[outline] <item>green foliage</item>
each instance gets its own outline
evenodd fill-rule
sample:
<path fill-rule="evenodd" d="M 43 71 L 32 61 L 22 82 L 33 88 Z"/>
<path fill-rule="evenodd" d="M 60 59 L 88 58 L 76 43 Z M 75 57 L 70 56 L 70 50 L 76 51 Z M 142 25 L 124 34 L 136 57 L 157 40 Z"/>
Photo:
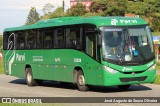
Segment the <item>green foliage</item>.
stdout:
<path fill-rule="evenodd" d="M 160 35 L 160 32 L 152 32 L 152 34 L 153 36 L 158 35 Z"/>
<path fill-rule="evenodd" d="M 0 59 L 0 74 L 3 74 L 4 72 L 3 65 L 3 61 L 4 60 Z"/>
<path fill-rule="evenodd" d="M 46 14 L 40 18 L 43 19 L 49 19 L 54 18 L 66 16 L 65 15 L 64 13 L 63 10 L 64 12 L 63 7 L 58 7 L 56 10 L 48 14 Z"/>
<path fill-rule="evenodd" d="M 127 10 L 127 0 L 112 0 L 114 1 L 110 1 L 108 4 L 108 8 L 104 11 L 104 15 L 109 16 L 124 16 L 125 14 L 126 8 Z"/>
<path fill-rule="evenodd" d="M 90 10 L 91 12 L 96 13 L 102 12 L 106 10 L 107 9 L 107 5 L 109 1 L 110 0 L 93 0 L 92 4 L 91 2 Z"/>
<path fill-rule="evenodd" d="M 31 7 L 31 9 L 28 16 L 25 24 L 28 25 L 33 24 L 40 20 L 39 15 L 39 13 L 37 12 L 35 7 Z"/>
<path fill-rule="evenodd" d="M 59 7 L 52 13 L 51 14 L 50 18 L 55 18 L 64 16 L 64 11 L 63 7 Z"/>
<path fill-rule="evenodd" d="M 160 86 L 160 74 L 158 74 L 156 75 L 156 79 L 154 83 L 155 84 L 159 84 Z"/>
<path fill-rule="evenodd" d="M 127 14 L 128 13 L 133 13 L 139 15 L 144 18 L 148 21 L 151 27 L 154 31 L 160 31 L 160 0 L 143 0 L 143 2 L 139 1 L 135 2 L 128 2 Z"/>
<path fill-rule="evenodd" d="M 125 12 L 127 8 L 127 0 L 95 0 L 91 3 L 91 7 L 90 8 L 91 12 L 98 13 L 96 12 L 100 12 L 103 14 L 101 15 L 108 16 L 124 16 Z"/>
<path fill-rule="evenodd" d="M 51 15 L 47 14 L 46 13 L 43 17 L 42 15 L 40 19 L 42 20 L 46 19 L 50 19 Z"/>
<path fill-rule="evenodd" d="M 103 14 L 101 13 L 95 13 L 89 12 L 84 15 L 83 16 L 83 17 L 87 17 L 96 16 L 101 16 Z"/>
<path fill-rule="evenodd" d="M 0 51 L 4 50 L 3 49 L 3 37 L 4 36 L 0 35 Z"/>
<path fill-rule="evenodd" d="M 127 11 L 127 13 L 131 13 L 139 15 L 145 15 L 147 11 L 146 9 L 147 7 L 146 3 L 142 2 L 128 2 Z"/>
<path fill-rule="evenodd" d="M 81 3 L 77 3 L 76 5 L 72 6 L 69 10 L 69 12 L 65 15 L 70 16 L 82 16 L 86 14 L 87 13 L 86 6 Z"/>

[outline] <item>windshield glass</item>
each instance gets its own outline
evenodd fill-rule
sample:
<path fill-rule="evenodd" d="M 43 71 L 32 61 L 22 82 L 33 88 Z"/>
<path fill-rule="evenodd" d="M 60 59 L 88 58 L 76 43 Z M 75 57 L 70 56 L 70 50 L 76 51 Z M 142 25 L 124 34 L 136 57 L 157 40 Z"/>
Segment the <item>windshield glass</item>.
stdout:
<path fill-rule="evenodd" d="M 154 58 L 154 51 L 152 37 L 150 33 L 150 30 L 148 26 L 135 26 L 133 27 L 100 27 L 100 29 L 102 33 L 102 47 L 103 59 L 108 60 L 124 62 L 140 62 L 148 60 L 152 58 Z"/>

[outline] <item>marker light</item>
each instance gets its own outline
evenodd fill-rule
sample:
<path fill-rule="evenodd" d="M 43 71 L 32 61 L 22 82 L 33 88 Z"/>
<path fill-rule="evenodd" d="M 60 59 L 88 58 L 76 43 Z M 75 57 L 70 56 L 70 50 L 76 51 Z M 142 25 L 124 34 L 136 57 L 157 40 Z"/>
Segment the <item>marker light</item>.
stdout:
<path fill-rule="evenodd" d="M 155 64 L 148 69 L 150 71 L 151 71 L 155 69 L 156 68 L 156 64 Z"/>
<path fill-rule="evenodd" d="M 115 70 L 106 66 L 103 66 L 105 70 L 112 74 L 114 74 L 118 72 L 118 71 Z"/>

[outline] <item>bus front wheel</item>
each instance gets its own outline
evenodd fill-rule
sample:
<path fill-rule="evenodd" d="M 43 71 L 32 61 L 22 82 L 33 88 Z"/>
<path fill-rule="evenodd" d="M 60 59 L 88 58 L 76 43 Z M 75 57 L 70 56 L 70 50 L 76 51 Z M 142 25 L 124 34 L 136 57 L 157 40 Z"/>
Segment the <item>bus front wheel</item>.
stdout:
<path fill-rule="evenodd" d="M 31 68 L 26 68 L 26 81 L 28 86 L 36 86 L 37 84 L 37 83 L 33 78 L 33 76 Z"/>
<path fill-rule="evenodd" d="M 80 70 L 79 69 L 77 76 L 77 85 L 79 90 L 82 91 L 88 91 L 89 89 L 87 85 L 85 83 L 85 78 L 83 72 Z"/>

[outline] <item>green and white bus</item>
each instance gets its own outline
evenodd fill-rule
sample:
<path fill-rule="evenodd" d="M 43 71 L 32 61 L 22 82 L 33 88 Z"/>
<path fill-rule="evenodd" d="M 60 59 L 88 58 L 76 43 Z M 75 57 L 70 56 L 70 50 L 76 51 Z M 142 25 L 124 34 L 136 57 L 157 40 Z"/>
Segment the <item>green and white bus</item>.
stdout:
<path fill-rule="evenodd" d="M 53 81 L 75 83 L 80 91 L 87 91 L 90 85 L 95 86 L 117 86 L 121 89 L 127 89 L 130 85 L 134 84 L 149 83 L 153 83 L 155 79 L 156 75 L 156 70 L 155 66 L 156 64 L 152 37 L 149 26 L 146 21 L 140 18 L 118 17 L 103 17 L 98 16 L 94 17 L 85 18 L 79 17 L 65 17 L 46 20 L 43 20 L 31 25 L 9 28 L 5 29 L 3 36 L 4 53 L 3 54 L 5 74 L 14 76 L 22 78 L 26 78 L 27 86 L 34 86 L 44 80 L 49 80 Z"/>

